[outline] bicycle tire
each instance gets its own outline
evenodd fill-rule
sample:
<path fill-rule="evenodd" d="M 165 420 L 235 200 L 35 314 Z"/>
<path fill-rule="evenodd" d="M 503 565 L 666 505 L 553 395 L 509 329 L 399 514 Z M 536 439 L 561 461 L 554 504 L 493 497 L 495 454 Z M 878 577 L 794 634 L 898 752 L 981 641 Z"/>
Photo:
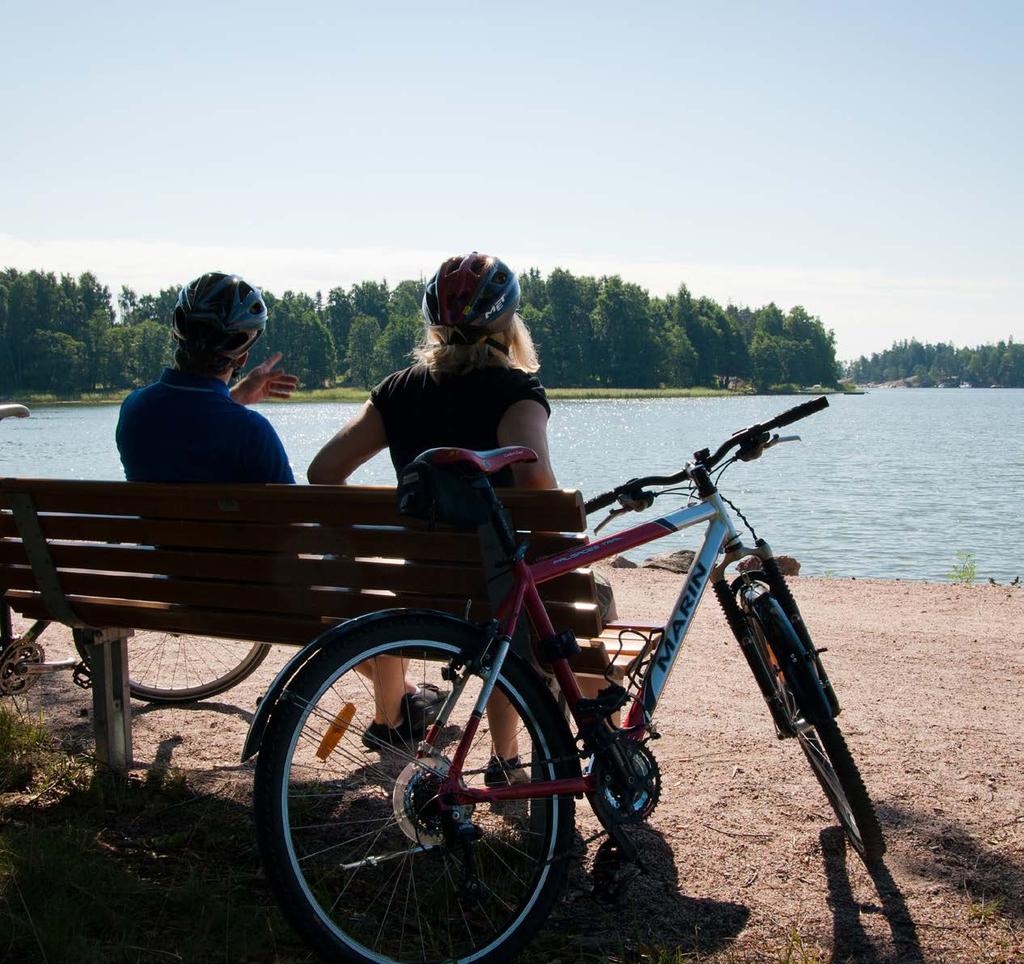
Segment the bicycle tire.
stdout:
<path fill-rule="evenodd" d="M 218 695 L 236 686 L 252 674 L 269 655 L 272 647 L 268 644 L 158 632 L 144 632 L 128 638 L 129 693 L 132 698 L 153 704 L 170 705 L 190 703 Z M 79 647 L 80 656 L 88 663 L 87 654 Z"/>
<path fill-rule="evenodd" d="M 867 863 L 876 860 L 885 853 L 885 842 L 874 807 L 857 766 L 829 706 L 828 700 L 814 671 L 814 664 L 796 630 L 776 599 L 765 591 L 747 607 L 747 617 L 756 648 L 788 717 L 788 721 L 815 776 L 852 846 Z"/>
<path fill-rule="evenodd" d="M 354 666 L 383 655 L 410 657 L 408 678 L 415 683 L 434 682 L 453 657 L 479 646 L 481 629 L 443 616 L 400 613 L 362 628 L 327 646 L 300 670 L 272 711 L 257 762 L 253 794 L 257 839 L 269 885 L 290 925 L 325 959 L 351 961 L 414 960 L 509 961 L 545 921 L 564 883 L 573 827 L 573 797 L 474 805 L 471 818 L 480 842 L 451 848 L 432 805 L 430 767 L 403 749 L 365 752 L 361 734 L 373 716 L 372 689 Z M 537 780 L 579 775 L 579 761 L 567 725 L 535 671 L 510 653 L 495 684 L 512 705 L 532 756 L 522 767 Z M 441 755 L 455 748 L 464 731 L 455 720 L 467 721 L 481 680 L 467 669 L 467 683 L 436 743 Z M 462 771 L 468 785 L 482 779 L 490 745 L 484 734 L 486 716 Z M 479 882 L 472 899 L 460 900 L 469 864 L 475 864 Z M 341 729 L 343 733 L 330 745 L 331 726 Z"/>

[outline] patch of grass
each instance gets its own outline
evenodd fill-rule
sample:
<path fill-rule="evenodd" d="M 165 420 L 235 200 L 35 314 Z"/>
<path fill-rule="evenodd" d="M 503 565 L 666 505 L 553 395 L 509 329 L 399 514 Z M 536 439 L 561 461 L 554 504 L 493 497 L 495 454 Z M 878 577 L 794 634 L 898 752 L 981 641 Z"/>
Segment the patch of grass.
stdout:
<path fill-rule="evenodd" d="M 952 583 L 969 585 L 974 583 L 977 575 L 976 556 L 974 552 L 959 549 L 956 553 L 956 561 L 947 576 Z"/>
<path fill-rule="evenodd" d="M 272 901 L 260 874 L 248 804 L 196 791 L 181 773 L 154 769 L 143 779 L 99 774 L 88 770 L 83 779 L 68 787 L 58 801 L 0 808 L 0 821 L 6 825 L 0 844 L 0 945 L 9 959 L 30 964 L 70 960 L 79 963 L 180 961 L 211 962 L 272 961 L 287 963 L 312 960 L 311 952 L 291 933 Z"/>
<path fill-rule="evenodd" d="M 785 947 L 780 951 L 775 959 L 780 964 L 824 964 L 832 958 L 819 948 L 806 945 L 802 937 L 794 926 L 787 936 Z"/>
<path fill-rule="evenodd" d="M 48 761 L 50 740 L 41 716 L 26 715 L 14 701 L 0 701 L 0 793 L 23 791 L 31 787 L 40 769 L 45 767 Z"/>
<path fill-rule="evenodd" d="M 671 398 L 724 397 L 744 395 L 749 393 L 702 387 L 645 389 L 586 387 L 563 387 L 561 388 L 547 388 L 546 393 L 550 398 L 563 399 L 623 399 L 646 398 Z"/>

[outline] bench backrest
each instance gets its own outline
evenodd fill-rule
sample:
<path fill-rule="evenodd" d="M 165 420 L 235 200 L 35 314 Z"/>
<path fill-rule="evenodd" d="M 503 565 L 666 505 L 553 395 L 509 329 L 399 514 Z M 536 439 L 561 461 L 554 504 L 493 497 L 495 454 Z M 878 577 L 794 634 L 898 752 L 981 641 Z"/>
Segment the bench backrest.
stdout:
<path fill-rule="evenodd" d="M 34 619 L 75 620 L 84 625 L 170 631 L 286 643 L 305 643 L 333 622 L 384 608 L 422 607 L 484 618 L 491 614 L 477 533 L 429 528 L 397 514 L 394 488 L 354 486 L 190 485 L 54 480 L 0 479 L 0 591 L 14 610 Z M 517 529 L 529 533 L 533 559 L 584 544 L 586 524 L 581 495 L 573 490 L 507 490 L 500 493 Z M 600 632 L 593 576 L 582 569 L 539 587 L 557 629 L 570 628 L 583 638 Z"/>

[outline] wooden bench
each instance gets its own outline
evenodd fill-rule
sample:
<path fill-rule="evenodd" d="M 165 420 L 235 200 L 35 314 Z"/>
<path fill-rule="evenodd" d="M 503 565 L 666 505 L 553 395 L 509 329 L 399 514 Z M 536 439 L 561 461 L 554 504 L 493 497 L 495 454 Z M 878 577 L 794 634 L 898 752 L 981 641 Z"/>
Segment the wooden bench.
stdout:
<path fill-rule="evenodd" d="M 97 756 L 113 769 L 126 769 L 131 763 L 127 638 L 137 629 L 302 646 L 339 621 L 382 609 L 419 607 L 485 619 L 492 613 L 481 555 L 482 533 L 432 529 L 398 515 L 393 487 L 240 485 L 185 485 L 0 478 L 0 593 L 4 605 L 30 619 L 68 624 L 91 657 Z M 592 572 L 579 569 L 539 587 L 557 630 L 573 629 L 583 648 L 574 668 L 588 674 L 620 673 L 641 645 L 630 633 L 624 648 L 619 643 L 620 627 L 602 627 Z M 586 520 L 580 493 L 566 490 L 505 490 L 500 494 L 518 531 L 529 535 L 532 559 L 585 544 Z M 610 670 L 609 652 L 619 655 Z"/>

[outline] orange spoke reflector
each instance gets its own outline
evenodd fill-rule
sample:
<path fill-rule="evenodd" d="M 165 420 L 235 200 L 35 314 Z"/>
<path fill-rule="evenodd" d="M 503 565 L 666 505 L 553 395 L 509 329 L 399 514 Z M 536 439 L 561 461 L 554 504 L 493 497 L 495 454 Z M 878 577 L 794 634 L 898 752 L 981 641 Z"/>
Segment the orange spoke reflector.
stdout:
<path fill-rule="evenodd" d="M 346 703 L 329 726 L 321 741 L 315 755 L 321 760 L 325 761 L 338 744 L 345 733 L 355 714 L 355 705 L 351 703 Z"/>

